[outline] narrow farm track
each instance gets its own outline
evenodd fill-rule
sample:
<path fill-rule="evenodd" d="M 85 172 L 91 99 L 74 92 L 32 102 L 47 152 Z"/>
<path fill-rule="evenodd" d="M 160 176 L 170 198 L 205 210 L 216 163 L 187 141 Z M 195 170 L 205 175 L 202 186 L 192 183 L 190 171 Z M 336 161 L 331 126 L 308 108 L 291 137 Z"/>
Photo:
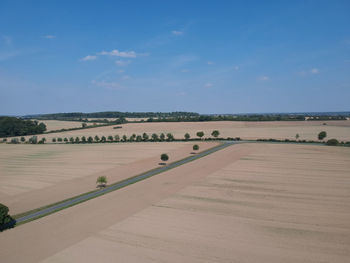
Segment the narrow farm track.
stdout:
<path fill-rule="evenodd" d="M 190 156 L 178 161 L 174 162 L 162 167 L 148 171 L 139 175 L 135 176 L 129 178 L 116 183 L 109 186 L 100 190 L 83 194 L 64 201 L 47 206 L 41 209 L 37 209 L 32 212 L 22 213 L 26 215 L 20 216 L 16 216 L 17 224 L 22 224 L 45 216 L 61 210 L 75 205 L 100 196 L 127 186 L 146 179 L 155 175 L 159 174 L 182 165 L 218 151 L 236 143 L 234 142 L 224 142 L 224 143 L 199 153 L 195 155 Z"/>

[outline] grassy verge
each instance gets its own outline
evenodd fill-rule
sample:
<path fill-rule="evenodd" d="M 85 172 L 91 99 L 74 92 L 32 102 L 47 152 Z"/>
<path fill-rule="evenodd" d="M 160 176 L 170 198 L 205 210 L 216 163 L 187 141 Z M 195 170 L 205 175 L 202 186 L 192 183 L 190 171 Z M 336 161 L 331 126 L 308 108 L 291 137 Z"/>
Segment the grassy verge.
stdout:
<path fill-rule="evenodd" d="M 158 167 L 128 178 L 118 181 L 110 185 L 106 188 L 107 190 L 97 195 L 63 207 L 56 209 L 52 211 L 24 221 L 18 223 L 17 226 L 21 225 L 40 218 L 70 207 L 100 196 L 138 182 L 149 178 L 161 173 L 175 168 L 181 165 L 188 163 L 206 156 L 219 150 L 225 148 L 230 145 L 230 144 L 222 148 L 223 144 L 220 144 L 205 150 L 197 153 L 194 158 L 190 158 L 194 155 L 189 156 L 173 162 L 168 165 L 166 170 L 162 170 Z M 12 217 L 16 220 L 23 217 L 40 211 L 63 203 L 69 201 L 70 201 L 83 196 L 100 191 L 100 188 L 92 191 L 81 194 L 58 202 L 41 207 L 18 214 L 17 214 Z M 134 178 L 141 177 L 141 176 L 153 172 L 151 175 L 140 179 L 136 181 L 130 181 Z M 120 184 L 124 182 L 128 182 L 129 180 L 130 182 L 113 190 L 113 186 Z M 187 162 L 181 163 L 186 160 Z"/>

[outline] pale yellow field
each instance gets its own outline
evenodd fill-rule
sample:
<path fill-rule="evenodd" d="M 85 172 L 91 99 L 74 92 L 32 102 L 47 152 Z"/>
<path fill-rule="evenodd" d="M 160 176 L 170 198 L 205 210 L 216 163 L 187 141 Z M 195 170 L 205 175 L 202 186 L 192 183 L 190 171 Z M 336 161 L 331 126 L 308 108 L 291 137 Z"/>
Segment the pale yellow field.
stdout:
<path fill-rule="evenodd" d="M 48 132 L 49 131 L 56 130 L 74 128 L 78 128 L 82 127 L 82 123 L 84 122 L 72 121 L 67 121 L 49 120 L 38 120 L 39 124 L 41 122 L 45 124 Z M 88 123 L 87 123 L 87 125 L 92 125 Z"/>
<path fill-rule="evenodd" d="M 93 128 L 84 130 L 80 130 L 41 135 L 37 137 L 45 137 L 49 144 L 53 138 L 61 137 L 62 138 L 89 136 L 106 136 L 118 134 L 120 137 L 125 134 L 129 137 L 133 134 L 140 135 L 145 132 L 149 135 L 153 133 L 173 133 L 176 138 L 183 138 L 185 133 L 189 133 L 192 138 L 197 138 L 195 134 L 199 131 L 204 131 L 205 137 L 209 137 L 213 130 L 220 130 L 220 137 L 239 137 L 243 139 L 254 139 L 263 138 L 267 139 L 271 138 L 278 139 L 294 139 L 297 132 L 300 136 L 299 140 L 317 140 L 318 133 L 322 131 L 326 131 L 328 135 L 326 139 L 335 138 L 341 141 L 350 141 L 350 121 L 313 121 L 291 122 L 228 122 L 224 121 L 218 122 L 180 122 L 158 123 L 134 123 L 119 125 Z M 116 126 L 122 126 L 122 129 L 112 129 Z M 322 124 L 327 122 L 327 126 Z"/>
<path fill-rule="evenodd" d="M 122 189 L 13 229 L 0 234 L 0 257 L 6 262 L 162 262 L 264 262 L 270 263 L 291 262 L 330 262 L 334 263 L 347 262 L 350 256 L 350 149 L 341 147 L 263 144 L 243 144 L 235 145 L 213 154 Z"/>
<path fill-rule="evenodd" d="M 193 143 L 173 142 L 175 143 L 139 143 L 64 145 L 60 144 L 52 145 L 18 145 L 0 144 L 0 201 L 10 207 L 12 213 L 19 213 L 68 198 L 78 194 L 94 190 L 96 186 L 96 178 L 100 175 L 106 175 L 110 183 L 132 176 L 159 166 L 161 153 L 168 153 L 171 162 L 189 155 Z M 200 146 L 200 151 L 217 144 L 202 142 Z"/>

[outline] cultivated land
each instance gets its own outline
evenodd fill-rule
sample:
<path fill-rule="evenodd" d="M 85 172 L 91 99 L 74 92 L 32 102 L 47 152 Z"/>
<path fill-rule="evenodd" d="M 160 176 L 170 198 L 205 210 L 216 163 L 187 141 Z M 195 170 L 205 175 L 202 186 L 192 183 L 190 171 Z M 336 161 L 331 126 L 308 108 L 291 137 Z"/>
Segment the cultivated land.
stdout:
<path fill-rule="evenodd" d="M 332 147 L 309 145 L 298 145 L 246 143 L 232 146 L 192 162 L 119 190 L 10 230 L 0 234 L 0 257 L 5 262 L 113 262 L 117 260 L 121 262 L 302 262 L 348 262 L 350 255 L 350 149 L 343 147 Z"/>
<path fill-rule="evenodd" d="M 166 152 L 170 157 L 171 162 L 191 155 L 193 142 L 173 142 L 171 143 L 131 143 L 109 144 L 82 144 L 64 145 L 60 144 L 42 145 L 16 145 L 0 144 L 0 200 L 10 208 L 12 214 L 20 213 L 65 199 L 86 192 L 95 190 L 97 177 L 103 175 L 107 176 L 108 182 L 112 183 L 160 166 L 160 154 Z M 201 142 L 199 150 L 205 150 L 218 144 L 209 142 Z"/>
<path fill-rule="evenodd" d="M 73 121 L 68 121 L 50 120 L 36 120 L 40 123 L 41 122 L 45 124 L 48 132 L 49 131 L 64 129 L 77 128 L 81 128 L 83 122 Z M 88 123 L 87 123 L 87 125 L 92 125 Z"/>
<path fill-rule="evenodd" d="M 156 123 L 133 123 L 93 128 L 82 130 L 69 131 L 65 132 L 40 135 L 37 138 L 45 137 L 50 144 L 52 138 L 77 137 L 85 137 L 98 135 L 99 137 L 119 134 L 120 137 L 125 134 L 129 137 L 133 134 L 139 135 L 145 132 L 150 135 L 153 133 L 173 133 L 175 137 L 179 139 L 184 138 L 184 134 L 188 132 L 192 138 L 198 138 L 195 134 L 199 131 L 204 131 L 205 137 L 209 137 L 213 130 L 220 130 L 220 137 L 239 137 L 243 139 L 257 139 L 262 138 L 267 139 L 271 138 L 278 139 L 294 139 L 297 132 L 300 136 L 299 140 L 317 140 L 317 134 L 322 131 L 326 131 L 328 135 L 326 139 L 335 138 L 341 141 L 350 141 L 350 120 L 345 121 L 285 121 L 263 122 L 236 122 L 230 121 L 208 122 L 178 122 Z M 119 129 L 112 129 L 116 126 L 123 127 Z M 328 125 L 323 125 L 325 123 Z"/>

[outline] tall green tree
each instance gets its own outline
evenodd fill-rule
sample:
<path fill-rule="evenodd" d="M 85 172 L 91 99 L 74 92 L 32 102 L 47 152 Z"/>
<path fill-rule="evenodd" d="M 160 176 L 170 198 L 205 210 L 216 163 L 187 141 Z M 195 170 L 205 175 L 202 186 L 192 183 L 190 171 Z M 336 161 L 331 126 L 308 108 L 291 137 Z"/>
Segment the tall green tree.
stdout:
<path fill-rule="evenodd" d="M 189 133 L 185 133 L 184 138 L 186 139 L 184 140 L 189 140 L 190 138 L 190 134 Z"/>
<path fill-rule="evenodd" d="M 214 130 L 211 135 L 216 138 L 220 135 L 220 132 L 218 130 Z M 203 133 L 203 135 L 204 135 L 204 134 Z"/>
<path fill-rule="evenodd" d="M 204 132 L 202 131 L 200 131 L 195 134 L 199 137 L 200 137 L 201 140 L 204 135 Z"/>

